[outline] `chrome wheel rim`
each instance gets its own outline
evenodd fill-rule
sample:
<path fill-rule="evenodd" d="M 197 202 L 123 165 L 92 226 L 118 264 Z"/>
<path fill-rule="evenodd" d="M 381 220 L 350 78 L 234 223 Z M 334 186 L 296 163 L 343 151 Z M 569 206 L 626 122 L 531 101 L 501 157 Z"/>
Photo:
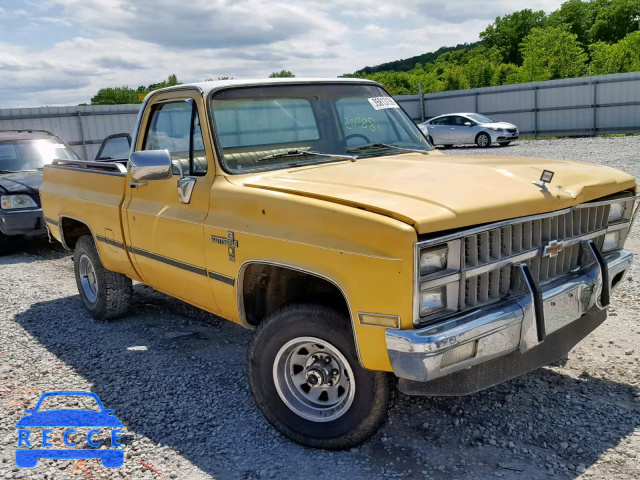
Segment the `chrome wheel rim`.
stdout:
<path fill-rule="evenodd" d="M 95 269 L 91 260 L 86 254 L 82 254 L 79 261 L 79 271 L 81 287 L 84 295 L 90 303 L 95 303 L 97 299 L 98 287 L 97 279 Z"/>
<path fill-rule="evenodd" d="M 478 142 L 479 146 L 483 147 L 487 146 L 488 142 L 487 136 L 485 135 L 480 135 L 478 138 Z"/>
<path fill-rule="evenodd" d="M 338 349 L 328 342 L 314 337 L 300 337 L 287 342 L 276 355 L 273 367 L 273 379 L 279 395 L 288 408 L 301 417 L 314 422 L 326 422 L 334 420 L 345 414 L 353 402 L 356 387 L 353 372 L 347 360 Z"/>

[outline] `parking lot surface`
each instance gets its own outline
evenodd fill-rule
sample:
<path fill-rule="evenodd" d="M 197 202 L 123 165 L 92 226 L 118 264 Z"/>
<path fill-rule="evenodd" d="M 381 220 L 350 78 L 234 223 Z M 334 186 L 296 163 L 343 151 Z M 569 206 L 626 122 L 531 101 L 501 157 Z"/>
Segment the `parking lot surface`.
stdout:
<path fill-rule="evenodd" d="M 378 478 L 476 479 L 503 478 L 526 479 L 553 478 L 640 478 L 640 312 L 640 266 L 636 265 L 613 297 L 609 320 L 572 351 L 567 362 L 540 370 L 475 395 L 459 398 L 411 398 L 397 395 L 387 423 L 375 437 L 361 447 L 340 453 L 306 449 L 279 436 L 255 409 L 245 379 L 245 350 L 251 332 L 137 284 L 134 308 L 126 318 L 105 324 L 91 319 L 77 294 L 71 256 L 56 245 L 35 244 L 0 260 L 0 478 L 59 479 L 121 478 L 142 479 L 171 478 L 189 479 L 348 478 L 352 480 Z M 55 390 L 91 390 L 122 420 L 126 462 L 121 469 L 105 469 L 95 460 L 41 461 L 34 470 L 20 470 L 15 466 L 16 422 L 44 392 Z M 447 154 L 491 154 L 576 159 L 609 165 L 639 176 L 640 137 L 619 138 L 523 141 L 509 147 L 482 150 L 460 147 L 447 150 Z M 627 246 L 640 255 L 640 233 L 636 224 Z"/>

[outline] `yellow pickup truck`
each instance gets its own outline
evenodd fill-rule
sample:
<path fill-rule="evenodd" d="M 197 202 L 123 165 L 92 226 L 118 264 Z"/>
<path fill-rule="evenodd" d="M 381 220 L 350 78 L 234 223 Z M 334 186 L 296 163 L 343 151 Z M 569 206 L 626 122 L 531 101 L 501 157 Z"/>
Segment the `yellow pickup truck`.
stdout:
<path fill-rule="evenodd" d="M 95 318 L 108 320 L 125 315 L 132 295 L 132 279 L 255 331 L 247 355 L 247 378 L 258 408 L 279 431 L 302 445 L 334 449 L 353 447 L 373 435 L 384 419 L 394 388 L 411 395 L 463 395 L 483 389 L 563 358 L 572 347 L 604 321 L 611 291 L 621 282 L 633 259 L 623 246 L 636 209 L 636 182 L 630 175 L 599 165 L 538 159 L 438 155 L 401 107 L 375 82 L 353 79 L 268 80 L 207 82 L 161 89 L 148 95 L 140 112 L 128 160 L 100 162 L 58 160 L 45 167 L 41 194 L 45 220 L 51 235 L 74 253 L 75 276 L 82 301 Z"/>

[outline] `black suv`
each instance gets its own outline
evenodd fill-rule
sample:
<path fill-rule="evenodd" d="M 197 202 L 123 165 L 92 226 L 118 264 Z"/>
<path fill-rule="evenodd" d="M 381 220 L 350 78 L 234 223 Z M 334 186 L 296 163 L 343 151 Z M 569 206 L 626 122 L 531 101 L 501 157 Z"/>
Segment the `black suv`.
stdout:
<path fill-rule="evenodd" d="M 23 236 L 32 237 L 46 235 L 47 231 L 43 219 L 39 191 L 42 180 L 42 167 L 55 159 L 70 160 L 80 160 L 75 152 L 61 139 L 49 132 L 37 130 L 15 130 L 11 131 L 0 131 L 0 255 L 8 252 L 15 239 Z"/>

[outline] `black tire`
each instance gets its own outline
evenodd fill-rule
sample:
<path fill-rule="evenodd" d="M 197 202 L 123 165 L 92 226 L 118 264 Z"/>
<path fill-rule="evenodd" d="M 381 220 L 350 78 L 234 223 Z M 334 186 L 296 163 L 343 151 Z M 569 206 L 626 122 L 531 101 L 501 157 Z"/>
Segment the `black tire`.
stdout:
<path fill-rule="evenodd" d="M 485 132 L 480 132 L 476 137 L 476 145 L 481 148 L 488 148 L 491 144 L 491 139 L 490 135 Z"/>
<path fill-rule="evenodd" d="M 94 318 L 101 320 L 110 320 L 118 318 L 126 314 L 130 306 L 132 294 L 132 281 L 124 275 L 106 270 L 100 259 L 92 236 L 86 235 L 79 238 L 76 244 L 74 254 L 74 272 L 79 293 L 85 306 Z M 97 291 L 93 301 L 88 297 L 82 284 L 82 278 L 80 272 L 80 263 L 83 256 L 86 256 L 91 263 L 94 274 Z"/>
<path fill-rule="evenodd" d="M 500 141 L 499 146 L 504 147 L 509 146 L 511 142 L 501 142 Z"/>
<path fill-rule="evenodd" d="M 384 372 L 366 370 L 360 365 L 356 351 L 349 317 L 327 307 L 310 304 L 288 306 L 268 316 L 258 327 L 249 346 L 247 357 L 247 372 L 250 389 L 256 404 L 267 420 L 286 437 L 305 446 L 328 449 L 344 449 L 356 446 L 370 438 L 379 428 L 386 416 L 391 399 L 394 384 L 392 375 Z M 274 379 L 274 363 L 281 348 L 290 341 L 302 337 L 314 337 L 327 342 L 336 347 L 347 361 L 352 371 L 356 386 L 352 403 L 338 419 L 326 421 L 315 421 L 306 419 L 294 412 L 281 398 Z"/>
<path fill-rule="evenodd" d="M 431 145 L 431 146 L 435 147 L 435 144 L 433 139 L 430 135 L 427 137 L 429 142 Z"/>
<path fill-rule="evenodd" d="M 443 145 L 444 150 L 445 149 L 449 149 L 452 148 L 452 145 L 450 144 L 447 144 Z"/>
<path fill-rule="evenodd" d="M 13 237 L 5 235 L 0 232 L 0 256 L 6 255 L 12 252 L 15 246 L 15 242 Z"/>

